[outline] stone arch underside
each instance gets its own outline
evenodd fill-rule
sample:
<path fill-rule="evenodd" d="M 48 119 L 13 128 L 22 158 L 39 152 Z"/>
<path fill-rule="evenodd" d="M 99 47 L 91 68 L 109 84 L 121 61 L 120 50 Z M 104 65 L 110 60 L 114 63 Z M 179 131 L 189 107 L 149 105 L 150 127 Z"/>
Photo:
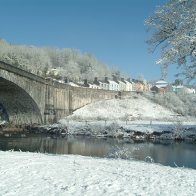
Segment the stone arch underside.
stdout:
<path fill-rule="evenodd" d="M 17 124 L 17 125 L 22 124 L 29 124 L 34 123 L 41 124 L 42 122 L 42 118 L 39 107 L 37 105 L 33 99 L 26 91 L 15 84 L 1 77 L 0 78 L 0 104 L 2 104 L 8 115 L 10 123 Z"/>

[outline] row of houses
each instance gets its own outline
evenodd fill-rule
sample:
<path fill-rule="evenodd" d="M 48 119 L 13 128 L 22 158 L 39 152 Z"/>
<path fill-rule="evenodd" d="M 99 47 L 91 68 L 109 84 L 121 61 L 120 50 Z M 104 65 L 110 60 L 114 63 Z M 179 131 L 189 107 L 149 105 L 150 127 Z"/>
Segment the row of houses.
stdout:
<path fill-rule="evenodd" d="M 143 92 L 150 91 L 154 93 L 161 93 L 170 92 L 179 93 L 190 94 L 194 94 L 196 93 L 196 89 L 192 87 L 188 86 L 185 86 L 181 84 L 177 84 L 177 83 L 172 85 L 162 79 L 155 82 L 150 82 L 148 83 L 144 81 L 133 79 L 131 80 L 130 78 L 126 79 L 123 78 L 119 79 L 113 75 L 113 79 L 108 79 L 110 78 L 106 77 L 103 79 L 99 79 L 95 76 L 94 81 L 90 82 L 85 79 L 84 81 L 76 82 L 67 81 L 66 79 L 62 80 L 56 80 L 61 83 L 65 83 L 72 86 L 90 88 L 96 89 L 100 89 L 116 91 L 128 91 Z M 51 79 L 55 80 L 54 78 L 48 77 Z M 57 73 L 55 72 L 52 74 L 54 75 Z"/>
<path fill-rule="evenodd" d="M 129 79 L 123 79 L 125 78 L 118 79 L 115 77 L 112 79 L 108 79 L 110 78 L 106 77 L 103 79 L 102 80 L 95 77 L 93 82 L 90 82 L 85 79 L 83 82 L 76 83 L 72 82 L 68 82 L 69 85 L 76 86 L 80 86 L 88 88 L 100 89 L 116 91 L 134 91 L 139 92 L 148 91 L 149 89 L 149 88 L 148 84 L 142 81 L 128 78 Z"/>
<path fill-rule="evenodd" d="M 100 89 L 116 91 L 133 91 L 140 92 L 149 91 L 151 86 L 144 81 L 133 79 L 131 80 L 129 77 L 128 79 L 120 78 L 120 79 L 114 76 L 113 75 L 113 79 L 109 79 L 108 77 L 102 78 L 104 79 L 99 79 L 96 77 L 95 76 L 94 81 L 87 81 L 87 79 L 86 79 L 83 81 L 78 82 L 68 81 L 65 77 L 64 79 L 60 79 L 59 74 L 59 70 L 55 68 L 53 68 L 46 73 L 47 78 L 46 79 L 54 80 L 60 83 L 65 83 L 72 86 L 79 87 L 84 87 L 96 89 Z"/>
<path fill-rule="evenodd" d="M 92 88 L 96 89 L 100 89 L 118 91 L 136 91 L 141 92 L 145 91 L 150 89 L 149 88 L 145 82 L 138 80 L 133 79 L 131 80 L 130 78 L 126 79 L 123 78 L 119 79 L 117 77 L 113 76 L 113 79 L 108 79 L 110 78 L 106 77 L 103 79 L 99 79 L 96 77 L 95 77 L 93 82 L 90 82 L 85 79 L 84 81 L 77 82 L 69 81 L 69 83 L 66 79 L 60 80 L 59 72 L 58 69 L 54 68 L 53 68 L 46 73 L 47 78 L 52 78 L 50 79 L 56 80 L 61 83 L 66 83 L 73 86 L 84 87 Z M 57 79 L 54 79 L 55 78 Z"/>
<path fill-rule="evenodd" d="M 117 80 L 117 78 L 116 78 L 113 80 L 108 79 L 108 77 L 104 77 L 106 78 L 103 80 L 99 80 L 97 79 L 99 78 L 95 77 L 93 84 L 94 85 L 99 88 L 107 90 L 122 91 L 131 91 L 133 90 L 133 86 L 131 81 L 130 80 L 130 79 L 126 80 L 125 81 L 122 77 L 121 80 Z"/>

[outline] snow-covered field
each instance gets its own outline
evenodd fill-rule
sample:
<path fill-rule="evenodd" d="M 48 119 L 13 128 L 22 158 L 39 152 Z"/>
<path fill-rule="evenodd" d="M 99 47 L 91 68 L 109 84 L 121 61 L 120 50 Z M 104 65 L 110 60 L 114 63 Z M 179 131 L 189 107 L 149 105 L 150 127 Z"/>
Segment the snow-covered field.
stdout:
<path fill-rule="evenodd" d="M 69 134 L 88 135 L 104 137 L 108 136 L 113 137 L 132 137 L 135 132 L 141 132 L 149 135 L 155 132 L 171 132 L 169 133 L 164 133 L 161 137 L 161 139 L 189 139 L 190 137 L 196 139 L 196 119 L 188 117 L 187 118 L 179 116 L 174 112 L 155 103 L 139 95 L 132 95 L 132 97 L 126 99 L 122 99 L 106 100 L 95 102 L 75 111 L 73 114 L 59 121 L 61 125 L 66 126 L 68 133 Z"/>
<path fill-rule="evenodd" d="M 181 168 L 173 168 L 150 163 L 124 160 L 104 159 L 87 157 L 72 155 L 55 155 L 35 153 L 13 152 L 4 152 L 0 151 L 0 195 L 7 196 L 48 195 L 46 196 L 55 195 L 64 196 L 73 195 L 87 195 L 91 196 L 106 195 L 112 196 L 113 195 L 165 195 L 181 195 L 186 196 L 195 195 L 196 191 L 196 170 Z"/>

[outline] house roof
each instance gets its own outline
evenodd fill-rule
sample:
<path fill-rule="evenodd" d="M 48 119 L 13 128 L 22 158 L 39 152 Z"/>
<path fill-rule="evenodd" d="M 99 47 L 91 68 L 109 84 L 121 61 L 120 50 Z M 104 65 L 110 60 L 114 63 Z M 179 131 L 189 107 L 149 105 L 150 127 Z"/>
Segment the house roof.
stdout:
<path fill-rule="evenodd" d="M 78 87 L 81 86 L 76 83 L 72 82 L 68 82 L 67 84 L 73 86 Z"/>
<path fill-rule="evenodd" d="M 124 80 L 127 85 L 127 83 L 130 84 L 128 83 L 132 84 L 133 82 L 132 81 Z"/>
<path fill-rule="evenodd" d="M 165 88 L 169 85 L 165 84 L 159 84 L 154 86 L 158 87 L 156 88 Z"/>
<path fill-rule="evenodd" d="M 103 81 L 99 81 L 100 84 L 109 84 L 107 82 Z"/>
<path fill-rule="evenodd" d="M 124 84 L 127 84 L 122 81 L 118 81 L 119 83 L 120 84 L 126 85 Z"/>
<path fill-rule="evenodd" d="M 112 80 L 108 80 L 109 83 L 112 84 L 116 84 L 114 85 L 119 84 L 117 82 Z"/>
<path fill-rule="evenodd" d="M 159 88 L 166 88 L 168 86 L 168 82 L 167 82 L 163 80 L 159 80 L 155 83 L 155 87 L 156 86 Z"/>
<path fill-rule="evenodd" d="M 163 80 L 159 80 L 154 84 L 167 84 L 169 83 Z"/>
<path fill-rule="evenodd" d="M 173 88 L 180 89 L 185 87 L 183 85 L 179 85 L 175 86 L 177 85 L 172 85 Z"/>

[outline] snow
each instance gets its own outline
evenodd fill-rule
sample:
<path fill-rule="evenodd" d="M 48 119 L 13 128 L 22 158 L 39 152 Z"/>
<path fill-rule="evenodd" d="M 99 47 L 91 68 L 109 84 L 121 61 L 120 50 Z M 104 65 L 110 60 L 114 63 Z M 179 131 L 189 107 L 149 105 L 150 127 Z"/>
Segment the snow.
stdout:
<path fill-rule="evenodd" d="M 75 86 L 75 87 L 79 87 L 79 85 L 78 85 L 73 82 L 69 82 L 68 85 Z"/>
<path fill-rule="evenodd" d="M 135 95 L 131 97 L 132 98 L 99 101 L 88 105 L 75 111 L 73 114 L 59 121 L 60 125 L 66 127 L 68 134 L 85 135 L 97 136 L 102 137 L 119 137 L 135 139 L 134 132 L 139 132 L 144 133 L 142 137 L 143 137 L 145 133 L 147 137 L 156 132 L 163 133 L 165 134 L 156 137 L 156 139 L 191 139 L 196 140 L 196 119 L 194 118 L 187 119 L 184 117 L 178 116 L 178 114 L 151 101 L 139 95 Z M 164 131 L 166 131 L 170 133 L 164 133 Z"/>
<path fill-rule="evenodd" d="M 157 84 L 169 84 L 167 82 L 163 80 L 160 80 L 155 83 Z"/>
<path fill-rule="evenodd" d="M 123 121 L 78 121 L 70 120 L 72 121 L 61 120 L 60 123 L 52 126 L 56 127 L 63 128 L 62 129 L 66 127 L 66 134 L 71 135 L 80 135 L 96 137 L 104 137 L 123 138 L 127 138 L 131 140 L 159 140 L 181 140 L 196 141 L 196 127 L 195 122 L 189 122 L 182 124 L 174 124 L 174 122 L 169 122 L 147 121 L 131 121 L 127 122 Z M 62 131 L 62 136 L 64 133 Z"/>
<path fill-rule="evenodd" d="M 111 196 L 116 195 L 180 195 L 186 196 L 194 195 L 196 191 L 196 170 L 181 168 L 173 168 L 152 163 L 141 162 L 129 160 L 84 157 L 76 155 L 55 155 L 35 153 L 13 152 L 4 152 L 0 151 L 0 195 L 6 196 L 11 195 L 17 196 L 36 195 L 36 196 L 43 195 L 67 195 L 87 195 L 92 196 L 107 195 Z"/>
<path fill-rule="evenodd" d="M 143 120 L 163 120 L 167 121 L 171 119 L 177 115 L 176 113 L 157 104 L 152 102 L 149 100 L 141 96 L 137 95 L 134 95 L 130 98 L 124 99 L 118 100 L 120 99 L 107 100 L 99 101 L 92 104 L 87 105 L 80 109 L 76 110 L 73 114 L 74 115 L 69 116 L 68 119 L 77 119 L 98 120 L 102 119 L 107 120 L 120 120 L 118 119 L 127 120 L 136 120 L 134 119 Z"/>
<path fill-rule="evenodd" d="M 0 119 L 0 126 L 3 125 L 7 124 L 7 121 L 3 120 L 2 122 Z"/>

